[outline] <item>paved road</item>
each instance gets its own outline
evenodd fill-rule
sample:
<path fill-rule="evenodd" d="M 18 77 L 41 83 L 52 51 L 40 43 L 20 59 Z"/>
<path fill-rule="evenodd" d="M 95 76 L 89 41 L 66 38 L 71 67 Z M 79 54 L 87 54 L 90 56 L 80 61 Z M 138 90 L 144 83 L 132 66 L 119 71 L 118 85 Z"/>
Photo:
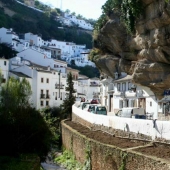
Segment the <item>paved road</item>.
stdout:
<path fill-rule="evenodd" d="M 59 166 L 60 165 L 49 164 L 51 163 L 47 163 L 43 162 L 45 163 L 41 163 L 41 165 L 44 169 L 45 170 L 67 170 L 65 169 L 64 168 Z"/>

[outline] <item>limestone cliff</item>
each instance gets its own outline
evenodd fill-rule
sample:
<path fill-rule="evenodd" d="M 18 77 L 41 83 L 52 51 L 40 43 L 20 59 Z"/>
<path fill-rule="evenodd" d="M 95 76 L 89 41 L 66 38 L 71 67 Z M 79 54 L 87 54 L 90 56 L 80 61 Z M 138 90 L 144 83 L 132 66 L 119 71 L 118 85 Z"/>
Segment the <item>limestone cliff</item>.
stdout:
<path fill-rule="evenodd" d="M 95 62 L 97 66 L 101 71 L 114 78 L 114 72 L 119 72 L 123 71 L 133 76 L 133 83 L 137 83 L 151 88 L 151 89 L 159 99 L 162 96 L 165 89 L 170 88 L 170 2 L 166 3 L 165 0 L 142 0 L 143 6 L 144 4 L 144 9 L 141 16 L 136 20 L 135 29 L 136 30 L 134 35 L 127 34 L 126 28 L 124 26 L 120 21 L 119 14 L 115 14 L 111 15 L 108 21 L 102 28 L 97 36 L 94 40 L 94 47 L 100 49 L 104 50 L 104 54 L 97 58 Z"/>

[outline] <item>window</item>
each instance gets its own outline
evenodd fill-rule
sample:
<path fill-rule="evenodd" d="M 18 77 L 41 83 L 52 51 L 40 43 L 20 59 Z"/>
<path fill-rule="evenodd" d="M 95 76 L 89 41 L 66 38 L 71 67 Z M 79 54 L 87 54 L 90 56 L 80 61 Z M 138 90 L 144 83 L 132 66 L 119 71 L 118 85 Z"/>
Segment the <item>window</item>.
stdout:
<path fill-rule="evenodd" d="M 131 88 L 131 84 L 132 83 L 128 82 L 128 87 L 129 91 Z"/>
<path fill-rule="evenodd" d="M 43 83 L 43 78 L 41 78 L 41 83 Z"/>
<path fill-rule="evenodd" d="M 126 84 L 124 83 L 123 82 L 122 87 L 123 89 L 121 90 L 126 91 Z"/>
<path fill-rule="evenodd" d="M 49 101 L 46 101 L 46 106 L 49 106 Z"/>
<path fill-rule="evenodd" d="M 55 100 L 57 100 L 57 93 L 56 91 Z"/>
<path fill-rule="evenodd" d="M 47 77 L 46 82 L 47 83 L 49 83 L 49 79 Z"/>
<path fill-rule="evenodd" d="M 6 61 L 4 61 L 4 65 L 6 65 Z"/>
<path fill-rule="evenodd" d="M 152 102 L 150 102 L 150 106 L 152 106 Z"/>
<path fill-rule="evenodd" d="M 120 91 L 120 83 L 118 83 L 117 86 L 117 90 Z"/>
<path fill-rule="evenodd" d="M 44 104 L 42 100 L 40 104 L 41 104 L 42 107 Z"/>

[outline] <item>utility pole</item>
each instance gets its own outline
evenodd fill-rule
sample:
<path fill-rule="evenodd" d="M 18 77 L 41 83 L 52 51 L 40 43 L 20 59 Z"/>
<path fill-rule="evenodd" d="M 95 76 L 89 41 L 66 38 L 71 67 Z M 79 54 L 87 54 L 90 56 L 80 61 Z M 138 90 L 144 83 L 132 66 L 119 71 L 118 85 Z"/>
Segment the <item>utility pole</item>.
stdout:
<path fill-rule="evenodd" d="M 60 97 L 60 77 L 61 71 L 60 69 L 58 73 L 59 77 L 59 99 Z"/>

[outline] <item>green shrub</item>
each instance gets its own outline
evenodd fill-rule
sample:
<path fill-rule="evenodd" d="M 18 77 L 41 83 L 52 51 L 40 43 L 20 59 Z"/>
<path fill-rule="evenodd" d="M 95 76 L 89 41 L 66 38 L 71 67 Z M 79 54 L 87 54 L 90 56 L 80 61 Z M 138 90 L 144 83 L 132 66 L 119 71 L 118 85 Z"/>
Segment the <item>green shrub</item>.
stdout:
<path fill-rule="evenodd" d="M 79 163 L 77 162 L 74 155 L 69 151 L 65 150 L 62 155 L 56 158 L 55 159 L 54 161 L 59 164 L 63 165 L 65 167 L 69 170 L 76 170 L 74 169 L 78 170 L 82 170 L 83 168 L 83 166 Z"/>
<path fill-rule="evenodd" d="M 42 159 L 44 159 L 48 152 L 50 151 L 51 147 L 51 141 L 52 143 L 54 137 L 49 128 L 47 124 L 44 120 L 40 113 L 33 108 L 29 107 L 25 108 L 19 108 L 16 110 L 12 112 L 1 111 L 0 116 L 0 132 L 1 136 L 0 155 L 17 155 L 23 153 L 36 153 Z"/>

